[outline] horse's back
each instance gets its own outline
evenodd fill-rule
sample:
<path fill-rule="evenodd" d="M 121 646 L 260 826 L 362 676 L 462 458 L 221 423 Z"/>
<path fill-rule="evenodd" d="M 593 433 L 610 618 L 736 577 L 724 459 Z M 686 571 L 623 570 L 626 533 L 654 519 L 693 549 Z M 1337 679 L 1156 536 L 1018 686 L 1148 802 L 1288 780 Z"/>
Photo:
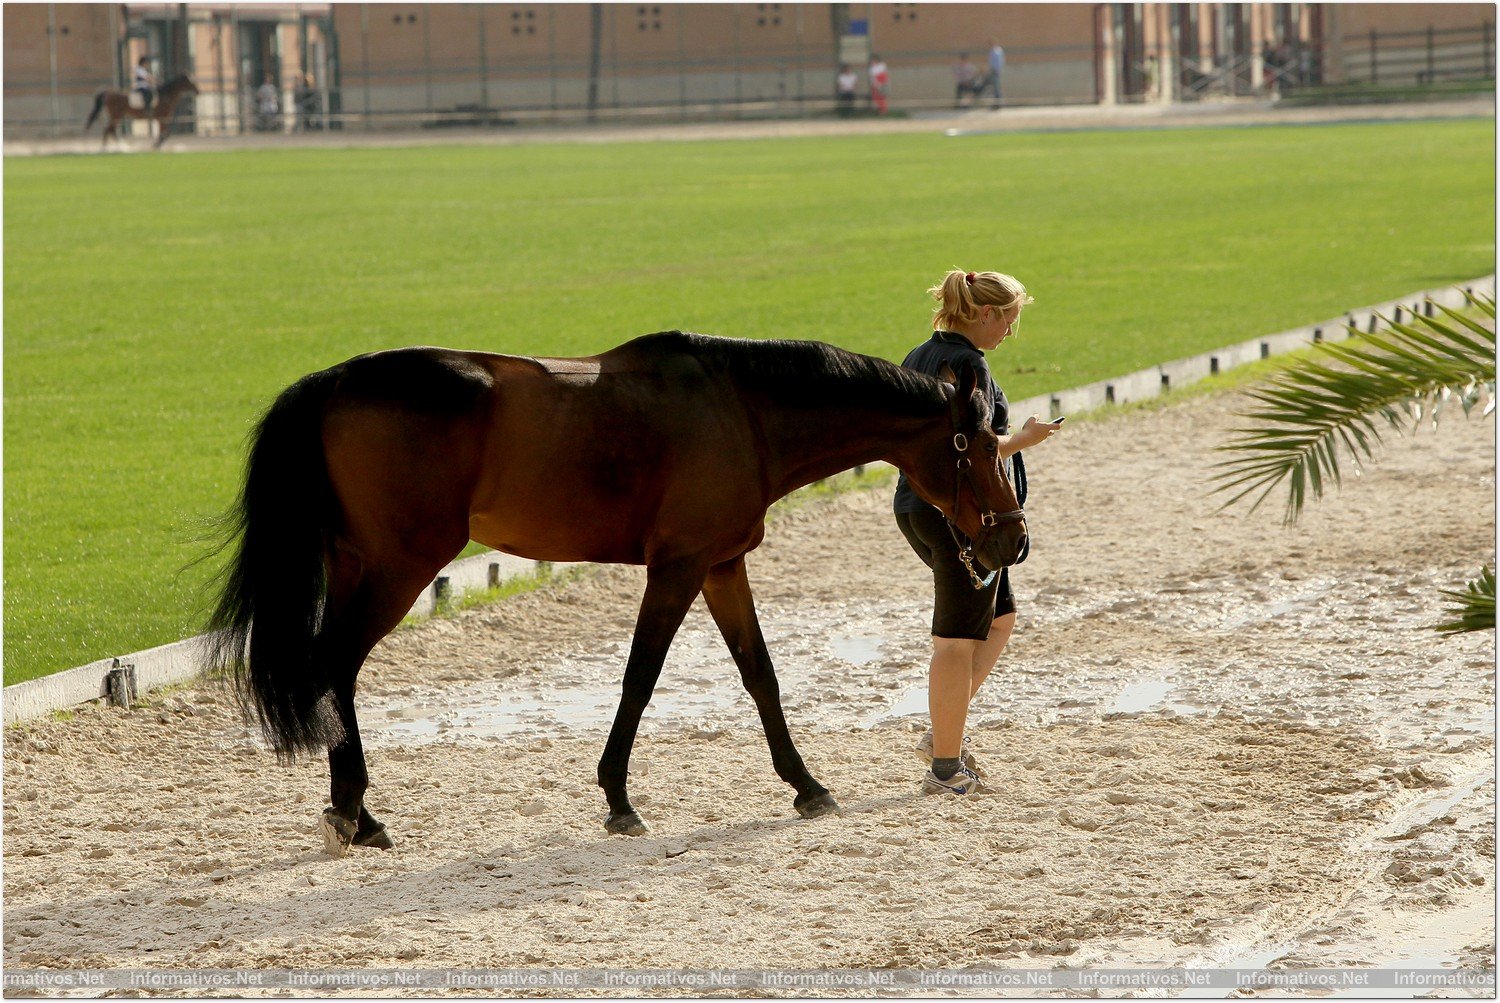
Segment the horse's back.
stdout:
<path fill-rule="evenodd" d="M 699 336 L 667 332 L 646 336 L 590 357 L 524 359 L 494 355 L 485 359 L 497 379 L 483 474 L 474 500 L 476 539 L 520 555 L 555 560 L 646 562 L 683 520 L 702 510 L 704 520 L 732 523 L 738 501 L 760 494 L 752 429 L 737 397 L 703 365 L 695 350 Z"/>
<path fill-rule="evenodd" d="M 493 388 L 495 380 L 490 369 L 475 358 L 473 353 L 430 347 L 414 347 L 359 356 L 343 364 L 338 387 L 340 401 L 345 403 L 401 407 L 424 413 L 458 416 L 471 412 Z"/>
<path fill-rule="evenodd" d="M 363 356 L 344 363 L 324 434 L 337 481 L 359 484 L 373 505 L 416 511 L 423 523 L 465 521 L 468 537 L 521 556 L 558 561 L 647 562 L 677 535 L 726 535 L 725 551 L 744 546 L 765 508 L 754 428 L 739 398 L 702 356 L 704 337 L 663 331 L 591 357 L 535 358 L 433 348 L 409 348 Z"/>

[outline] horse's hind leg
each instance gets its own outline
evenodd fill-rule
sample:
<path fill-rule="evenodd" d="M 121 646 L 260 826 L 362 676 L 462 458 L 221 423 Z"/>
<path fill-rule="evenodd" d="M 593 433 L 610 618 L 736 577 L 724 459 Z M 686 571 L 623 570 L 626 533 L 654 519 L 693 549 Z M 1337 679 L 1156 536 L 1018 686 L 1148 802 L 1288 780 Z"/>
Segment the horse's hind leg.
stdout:
<path fill-rule="evenodd" d="M 354 703 L 357 675 L 371 649 L 400 622 L 431 577 L 423 567 L 394 575 L 383 569 L 371 569 L 361 575 L 358 559 L 344 552 L 332 561 L 328 620 L 319 638 L 320 657 L 327 660 L 333 682 L 332 693 L 344 732 L 341 742 L 329 749 L 331 807 L 325 811 L 321 826 L 329 853 L 341 856 L 351 845 L 390 848 L 394 845 L 384 827 L 363 804 L 369 781 Z"/>
<path fill-rule="evenodd" d="M 778 681 L 758 622 L 742 556 L 711 568 L 703 585 L 703 593 L 710 612 L 724 637 L 739 669 L 744 686 L 756 704 L 777 774 L 798 792 L 793 806 L 805 818 L 817 817 L 838 810 L 838 805 L 828 791 L 811 776 L 793 742 L 782 710 Z"/>

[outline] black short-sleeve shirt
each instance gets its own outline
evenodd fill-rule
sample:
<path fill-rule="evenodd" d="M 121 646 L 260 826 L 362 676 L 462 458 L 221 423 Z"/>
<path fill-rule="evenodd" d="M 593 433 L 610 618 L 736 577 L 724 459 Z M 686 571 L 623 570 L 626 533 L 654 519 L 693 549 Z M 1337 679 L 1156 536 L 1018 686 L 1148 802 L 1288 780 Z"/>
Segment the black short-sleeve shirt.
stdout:
<path fill-rule="evenodd" d="M 903 367 L 935 377 L 942 376 L 945 369 L 956 375 L 962 363 L 968 363 L 980 375 L 980 386 L 991 402 L 993 414 L 991 425 L 996 434 L 1007 435 L 1009 428 L 1009 406 L 1005 395 L 994 382 L 984 354 L 960 334 L 938 330 L 934 331 L 930 339 L 913 349 L 902 363 Z M 906 476 L 903 472 L 899 478 L 894 499 L 894 512 L 909 513 L 936 508 L 923 501 L 910 487 Z"/>

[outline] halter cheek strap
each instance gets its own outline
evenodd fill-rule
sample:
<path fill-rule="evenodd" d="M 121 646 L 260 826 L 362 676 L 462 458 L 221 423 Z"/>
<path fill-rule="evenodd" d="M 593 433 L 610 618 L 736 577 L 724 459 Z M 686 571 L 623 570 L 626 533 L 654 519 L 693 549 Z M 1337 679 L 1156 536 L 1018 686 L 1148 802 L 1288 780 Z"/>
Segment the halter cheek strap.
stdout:
<path fill-rule="evenodd" d="M 952 442 L 957 454 L 954 495 L 952 510 L 957 515 L 962 484 L 967 480 L 977 501 L 980 496 L 973 481 L 972 462 L 966 454 L 969 447 L 968 437 L 963 432 L 955 432 Z M 991 571 L 987 577 L 981 579 L 973 567 L 974 542 L 962 537 L 952 521 L 948 521 L 948 527 L 958 549 L 958 557 L 965 568 L 976 591 L 987 588 L 994 580 L 999 571 Z M 1002 523 L 1021 521 L 1024 517 L 1024 510 L 1019 508 L 999 514 L 989 509 L 980 513 L 980 525 L 986 530 L 981 539 Z"/>

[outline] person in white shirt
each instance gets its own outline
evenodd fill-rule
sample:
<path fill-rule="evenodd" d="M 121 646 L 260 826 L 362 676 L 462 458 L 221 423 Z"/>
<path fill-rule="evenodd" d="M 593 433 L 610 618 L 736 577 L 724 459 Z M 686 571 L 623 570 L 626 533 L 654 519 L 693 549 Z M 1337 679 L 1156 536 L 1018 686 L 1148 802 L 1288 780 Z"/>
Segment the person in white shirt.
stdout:
<path fill-rule="evenodd" d="M 836 88 L 838 107 L 838 114 L 842 117 L 848 117 L 853 114 L 855 97 L 858 83 L 858 76 L 849 65 L 843 64 L 836 79 Z"/>
<path fill-rule="evenodd" d="M 878 54 L 873 56 L 868 71 L 871 100 L 878 114 L 883 115 L 887 113 L 888 107 L 889 81 L 889 73 L 887 65 Z"/>
<path fill-rule="evenodd" d="M 141 56 L 133 71 L 133 80 L 132 87 L 133 93 L 141 95 L 142 108 L 148 110 L 152 107 L 156 86 L 156 80 L 149 67 L 149 56 Z"/>

